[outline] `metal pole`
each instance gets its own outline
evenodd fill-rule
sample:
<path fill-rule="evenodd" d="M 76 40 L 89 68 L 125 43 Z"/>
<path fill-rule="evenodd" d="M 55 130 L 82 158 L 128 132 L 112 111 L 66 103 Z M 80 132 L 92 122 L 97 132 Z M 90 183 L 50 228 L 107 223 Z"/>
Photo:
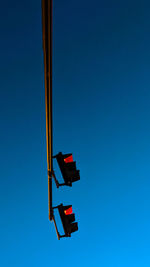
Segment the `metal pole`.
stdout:
<path fill-rule="evenodd" d="M 45 85 L 45 97 L 46 117 L 46 129 L 47 149 L 47 157 L 48 177 L 48 196 L 49 216 L 49 221 L 53 220 L 52 198 L 52 178 L 53 164 L 52 157 L 53 149 L 52 144 L 53 146 L 52 139 L 52 0 L 42 0 L 42 15 L 43 35 L 43 41 L 44 61 Z"/>

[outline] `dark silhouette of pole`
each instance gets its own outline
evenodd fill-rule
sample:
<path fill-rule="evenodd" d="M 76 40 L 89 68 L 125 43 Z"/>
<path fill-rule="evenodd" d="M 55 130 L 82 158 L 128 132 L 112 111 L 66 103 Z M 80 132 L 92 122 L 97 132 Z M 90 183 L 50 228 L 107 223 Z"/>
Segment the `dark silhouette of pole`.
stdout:
<path fill-rule="evenodd" d="M 52 133 L 53 135 L 52 126 L 52 0 L 42 0 L 42 17 L 43 37 L 43 41 L 44 63 L 45 85 L 45 96 L 46 118 L 46 128 L 47 150 L 47 156 L 48 178 L 48 196 L 49 216 L 49 221 L 53 220 L 52 197 L 52 181 L 53 163 L 52 159 L 53 149 L 53 138 Z"/>

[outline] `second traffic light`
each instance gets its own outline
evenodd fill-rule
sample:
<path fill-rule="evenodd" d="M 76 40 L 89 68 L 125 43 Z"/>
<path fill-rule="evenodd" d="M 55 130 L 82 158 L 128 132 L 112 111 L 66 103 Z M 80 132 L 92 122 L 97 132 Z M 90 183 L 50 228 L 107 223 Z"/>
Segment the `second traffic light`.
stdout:
<path fill-rule="evenodd" d="M 79 223 L 75 222 L 75 215 L 76 214 L 72 213 L 72 205 L 64 206 L 62 205 L 64 204 L 60 204 L 58 207 L 58 209 L 62 223 L 64 229 L 65 235 L 65 237 L 70 237 L 72 233 L 78 230 L 78 224 Z"/>
<path fill-rule="evenodd" d="M 61 152 L 54 156 L 54 158 L 56 158 L 60 169 L 65 183 L 63 184 L 71 187 L 73 182 L 80 180 L 80 177 L 79 170 L 76 169 L 76 162 L 73 161 L 73 159 L 72 154 L 62 154 Z"/>

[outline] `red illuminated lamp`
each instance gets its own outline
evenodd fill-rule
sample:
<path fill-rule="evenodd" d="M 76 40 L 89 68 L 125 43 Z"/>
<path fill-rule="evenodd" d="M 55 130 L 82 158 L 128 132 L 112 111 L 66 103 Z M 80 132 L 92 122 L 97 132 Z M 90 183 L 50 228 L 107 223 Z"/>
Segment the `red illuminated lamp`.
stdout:
<path fill-rule="evenodd" d="M 66 158 L 64 158 L 64 162 L 66 163 L 70 163 L 73 162 L 73 158 L 72 154 Z"/>
<path fill-rule="evenodd" d="M 65 215 L 71 215 L 73 213 L 72 206 L 66 210 L 64 210 Z"/>

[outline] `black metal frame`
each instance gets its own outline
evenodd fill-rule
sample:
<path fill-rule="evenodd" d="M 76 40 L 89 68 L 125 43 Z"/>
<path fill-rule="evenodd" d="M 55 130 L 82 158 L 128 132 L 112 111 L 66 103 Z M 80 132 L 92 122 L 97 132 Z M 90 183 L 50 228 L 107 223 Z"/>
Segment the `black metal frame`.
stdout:
<path fill-rule="evenodd" d="M 61 186 L 66 186 L 66 183 L 64 183 L 60 184 L 57 179 L 55 174 L 53 170 L 52 173 L 52 177 L 53 177 L 57 188 L 59 188 Z"/>
<path fill-rule="evenodd" d="M 60 235 L 59 231 L 58 230 L 58 229 L 55 218 L 54 214 L 53 212 L 53 217 L 54 225 L 55 227 L 58 240 L 60 240 L 62 238 L 66 237 L 70 237 L 72 236 L 68 236 L 64 234 L 65 235 Z M 52 208 L 54 209 L 52 210 L 57 209 L 58 209 L 58 206 Z"/>

